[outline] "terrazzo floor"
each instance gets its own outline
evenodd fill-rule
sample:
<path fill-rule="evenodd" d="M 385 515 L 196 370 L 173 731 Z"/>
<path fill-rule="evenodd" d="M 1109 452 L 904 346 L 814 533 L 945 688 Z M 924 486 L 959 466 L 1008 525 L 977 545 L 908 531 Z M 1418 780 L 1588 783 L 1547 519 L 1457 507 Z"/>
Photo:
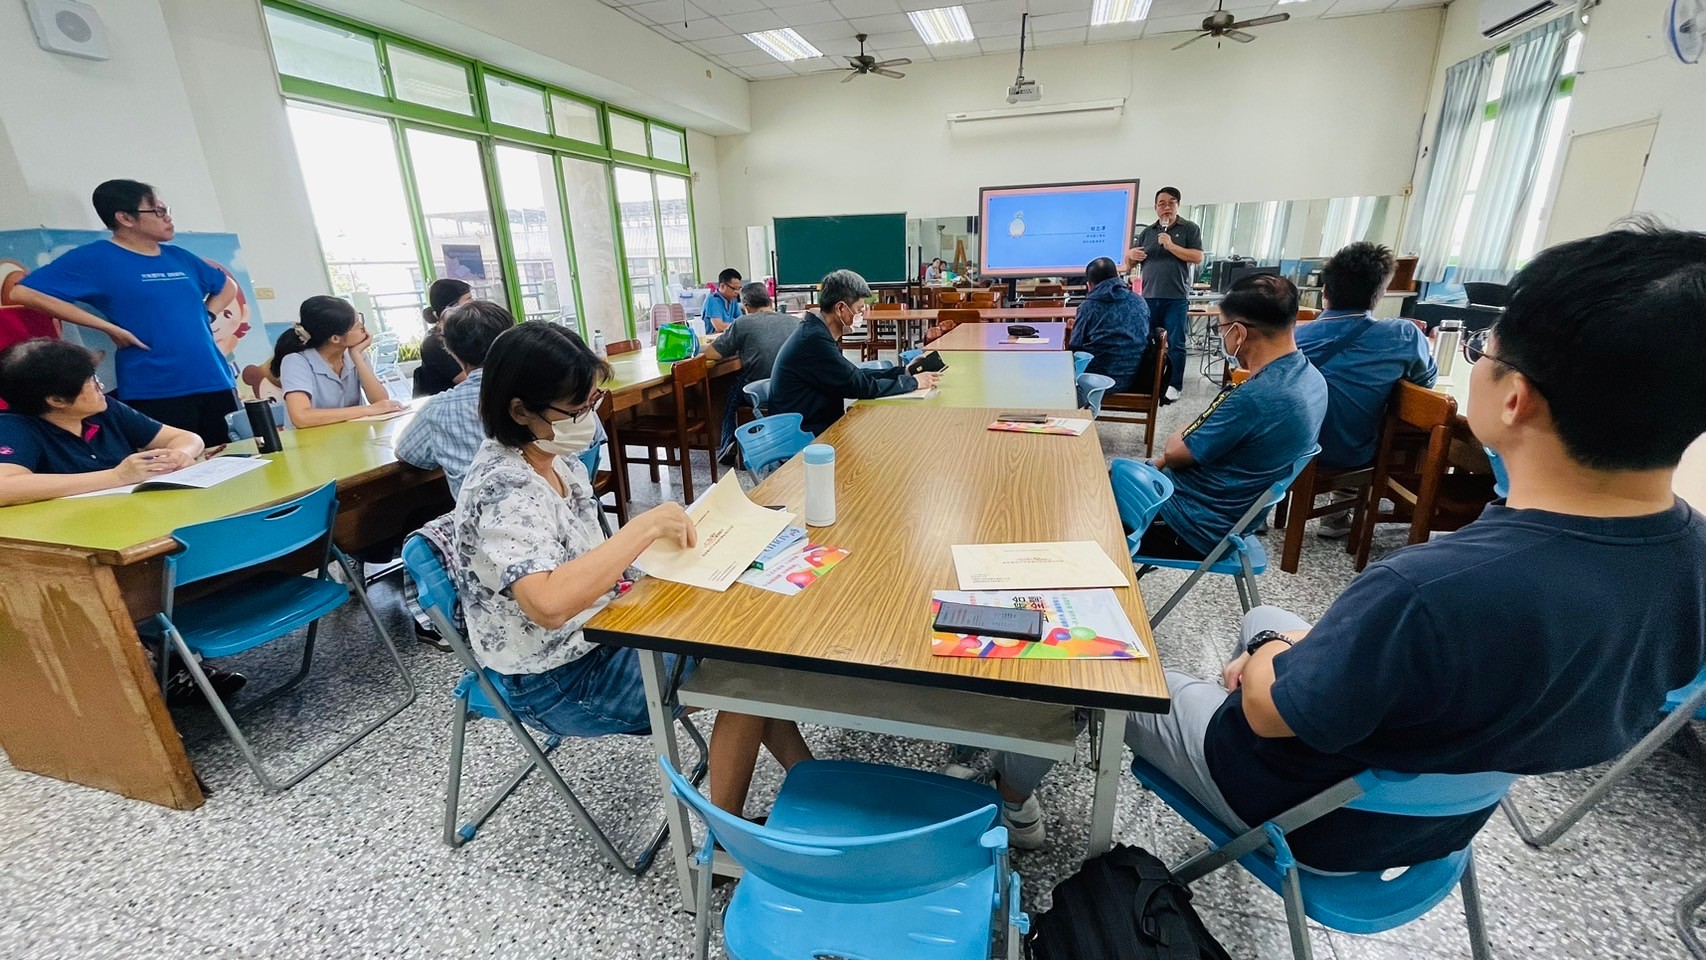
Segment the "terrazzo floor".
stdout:
<path fill-rule="evenodd" d="M 453 686 L 460 672 L 451 657 L 408 639 L 402 649 L 420 693 L 414 704 L 355 748 L 286 794 L 267 797 L 206 711 L 175 711 L 192 757 L 211 792 L 203 808 L 186 814 L 16 771 L 0 759 L 0 958 L 367 958 L 371 957 L 658 958 L 691 956 L 692 928 L 667 863 L 634 881 L 608 867 L 539 778 L 531 778 L 471 844 L 453 851 L 439 840 Z M 1532 851 L 1496 815 L 1476 843 L 1493 947 L 1498 957 L 1684 958 L 1670 924 L 1674 903 L 1706 870 L 1706 769 L 1677 753 L 1662 750 L 1559 844 Z M 317 672 L 300 688 L 247 721 L 258 747 L 280 764 L 305 758 L 400 694 L 401 683 L 358 615 L 340 612 L 322 635 Z M 592 810 L 621 835 L 656 813 L 647 739 L 611 738 L 566 743 L 556 760 Z M 1030 910 L 1045 908 L 1051 887 L 1075 870 L 1081 858 L 1092 789 L 1083 762 L 1058 766 L 1038 793 L 1048 813 L 1049 848 L 1015 855 Z M 1196 884 L 1196 903 L 1211 929 L 1237 958 L 1290 956 L 1280 900 L 1235 867 Z M 1209 578 L 1157 631 L 1166 665 L 1212 675 L 1236 636 L 1238 601 L 1225 578 Z M 1455 896 L 1416 922 L 1374 938 L 1311 930 L 1317 958 L 1357 960 L 1468 957 L 1460 904 Z M 1316 618 L 1352 577 L 1342 546 L 1309 536 L 1299 576 L 1272 570 L 1260 580 L 1266 600 Z M 1176 860 L 1202 841 L 1191 829 L 1126 775 L 1122 780 L 1116 838 Z M 933 768 L 948 756 L 943 745 L 810 726 L 805 733 L 818 754 Z M 465 800 L 498 782 L 519 756 L 505 729 L 475 722 L 468 734 Z M 1516 790 L 1526 810 L 1545 817 L 1590 782 L 1591 772 L 1524 782 Z M 290 641 L 234 660 L 259 686 L 288 672 L 299 648 Z M 1214 389 L 1194 377 L 1183 400 L 1163 411 L 1163 436 L 1204 408 Z M 372 590 L 393 637 L 412 637 L 394 581 Z M 1108 456 L 1142 455 L 1136 428 L 1098 425 Z M 766 759 L 760 768 L 750 810 L 762 810 L 780 780 L 780 769 Z M 1168 595 L 1184 574 L 1160 570 L 1141 583 L 1152 605 Z M 638 507 L 674 495 L 635 472 Z M 1397 528 L 1377 539 L 1376 555 L 1400 543 Z"/>

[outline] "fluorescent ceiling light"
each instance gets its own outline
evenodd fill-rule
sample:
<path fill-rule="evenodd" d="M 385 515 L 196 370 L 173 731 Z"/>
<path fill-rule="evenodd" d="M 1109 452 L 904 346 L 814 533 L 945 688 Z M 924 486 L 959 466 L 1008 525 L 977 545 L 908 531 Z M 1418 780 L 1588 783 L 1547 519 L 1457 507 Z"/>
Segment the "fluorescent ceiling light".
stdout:
<path fill-rule="evenodd" d="M 1307 2 L 1307 0 L 1278 0 L 1279 5 L 1283 5 L 1303 2 Z"/>
<path fill-rule="evenodd" d="M 963 6 L 951 6 L 921 11 L 911 11 L 907 14 L 919 35 L 927 45 L 935 45 L 973 41 L 975 37 Z"/>
<path fill-rule="evenodd" d="M 1095 26 L 1135 22 L 1145 20 L 1150 10 L 1152 0 L 1094 0 L 1091 23 Z"/>
<path fill-rule="evenodd" d="M 791 28 L 778 29 L 745 34 L 746 39 L 777 60 L 786 62 L 817 58 L 824 56 L 817 48 Z"/>

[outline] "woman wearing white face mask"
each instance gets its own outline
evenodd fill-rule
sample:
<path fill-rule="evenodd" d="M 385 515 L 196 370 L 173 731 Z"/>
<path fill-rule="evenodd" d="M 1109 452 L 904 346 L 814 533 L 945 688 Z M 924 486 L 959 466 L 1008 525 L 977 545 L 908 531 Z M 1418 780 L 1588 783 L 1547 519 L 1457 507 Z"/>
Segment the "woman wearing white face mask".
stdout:
<path fill-rule="evenodd" d="M 655 540 L 693 546 L 697 534 L 682 505 L 671 501 L 637 516 L 607 540 L 598 521 L 599 506 L 579 455 L 595 441 L 598 408 L 609 369 L 574 332 L 553 324 L 529 321 L 499 335 L 486 356 L 479 407 L 486 439 L 468 468 L 455 511 L 455 553 L 451 565 L 475 658 L 499 676 L 507 699 L 525 724 L 565 736 L 647 733 L 649 722 L 637 655 L 634 649 L 602 646 L 586 640 L 582 626 L 641 575 L 631 564 Z M 793 723 L 722 712 L 711 739 L 711 800 L 740 815 L 761 741 L 785 767 L 811 756 Z"/>

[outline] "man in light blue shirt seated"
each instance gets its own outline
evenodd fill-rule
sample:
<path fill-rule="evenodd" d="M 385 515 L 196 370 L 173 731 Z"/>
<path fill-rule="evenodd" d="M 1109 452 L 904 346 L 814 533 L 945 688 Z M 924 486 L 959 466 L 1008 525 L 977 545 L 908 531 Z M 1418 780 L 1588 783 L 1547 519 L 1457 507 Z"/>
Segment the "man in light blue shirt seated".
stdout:
<path fill-rule="evenodd" d="M 743 312 L 740 297 L 742 285 L 742 275 L 734 268 L 726 268 L 719 274 L 718 287 L 706 300 L 702 314 L 706 334 L 715 334 L 726 330 Z"/>
<path fill-rule="evenodd" d="M 1161 454 L 1152 462 L 1170 475 L 1176 487 L 1143 537 L 1140 553 L 1154 557 L 1200 560 L 1206 556 L 1271 484 L 1284 479 L 1296 462 L 1317 440 L 1329 401 L 1325 380 L 1298 349 L 1294 336 L 1298 299 L 1295 285 L 1280 276 L 1253 276 L 1237 282 L 1220 305 L 1219 330 L 1229 361 L 1251 372 L 1247 380 L 1224 389 L 1195 421 L 1168 439 Z"/>
<path fill-rule="evenodd" d="M 1371 310 L 1384 294 L 1395 268 L 1394 254 L 1388 247 L 1359 241 L 1339 250 L 1322 270 L 1326 310 L 1315 321 L 1302 325 L 1295 334 L 1298 347 L 1325 379 L 1329 396 L 1327 414 L 1321 429 L 1319 466 L 1337 470 L 1358 470 L 1373 462 L 1386 409 L 1395 386 L 1405 380 L 1428 388 L 1434 384 L 1438 373 L 1424 333 L 1408 319 L 1375 319 Z M 1325 538 L 1343 537 L 1349 533 L 1354 493 L 1333 494 L 1347 508 L 1322 518 L 1318 533 Z"/>
<path fill-rule="evenodd" d="M 485 437 L 478 410 L 483 364 L 493 342 L 515 324 L 507 309 L 489 301 L 476 300 L 447 309 L 442 330 L 446 347 L 467 374 L 463 382 L 428 399 L 402 431 L 394 447 L 398 458 L 423 469 L 442 468 L 453 496 L 459 493 L 464 474 Z"/>

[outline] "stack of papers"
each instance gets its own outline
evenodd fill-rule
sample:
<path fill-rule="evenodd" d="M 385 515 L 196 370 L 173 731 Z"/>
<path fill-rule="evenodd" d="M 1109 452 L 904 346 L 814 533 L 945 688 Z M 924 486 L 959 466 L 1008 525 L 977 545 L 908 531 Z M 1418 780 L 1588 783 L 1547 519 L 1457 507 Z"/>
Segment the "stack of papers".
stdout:
<path fill-rule="evenodd" d="M 805 528 L 797 525 L 788 525 L 755 559 L 751 567 L 758 570 L 763 570 L 778 557 L 782 556 L 807 536 Z"/>
<path fill-rule="evenodd" d="M 697 530 L 696 546 L 685 549 L 674 543 L 655 542 L 634 561 L 647 575 L 721 592 L 728 588 L 796 517 L 785 511 L 774 510 L 752 503 L 741 489 L 734 473 L 727 473 L 687 511 Z"/>
<path fill-rule="evenodd" d="M 767 563 L 764 568 L 748 570 L 738 578 L 741 583 L 789 596 L 796 595 L 819 580 L 850 553 L 847 549 L 804 542 L 797 542 Z"/>
<path fill-rule="evenodd" d="M 915 400 L 928 399 L 937 395 L 939 391 L 936 387 L 927 389 L 919 389 L 908 393 L 875 398 L 875 400 Z"/>
<path fill-rule="evenodd" d="M 1080 436 L 1089 428 L 1091 420 L 1081 418 L 1066 418 L 1050 417 L 1043 423 L 1017 422 L 998 420 L 989 425 L 988 430 L 995 431 Z"/>
<path fill-rule="evenodd" d="M 255 470 L 268 466 L 271 461 L 263 458 L 243 456 L 223 456 L 213 458 L 172 473 L 136 484 L 115 487 L 72 496 L 66 499 L 94 497 L 158 490 L 187 489 L 205 489 Z"/>
<path fill-rule="evenodd" d="M 1048 342 L 1047 338 L 1038 336 L 1032 337 L 1011 337 L 999 342 L 1003 344 L 1044 344 Z"/>
<path fill-rule="evenodd" d="M 1148 655 L 1113 591 L 1103 589 L 1065 592 L 1030 593 L 933 591 L 932 621 L 941 602 L 1038 610 L 1044 615 L 1043 637 L 1037 641 L 990 638 L 944 632 L 932 632 L 932 652 L 934 656 L 981 658 L 1034 659 L 1145 659 Z"/>
<path fill-rule="evenodd" d="M 961 590 L 1017 590 L 1062 589 L 1129 586 L 1127 579 L 1099 545 L 1092 541 L 1069 542 L 955 545 L 951 547 Z"/>

